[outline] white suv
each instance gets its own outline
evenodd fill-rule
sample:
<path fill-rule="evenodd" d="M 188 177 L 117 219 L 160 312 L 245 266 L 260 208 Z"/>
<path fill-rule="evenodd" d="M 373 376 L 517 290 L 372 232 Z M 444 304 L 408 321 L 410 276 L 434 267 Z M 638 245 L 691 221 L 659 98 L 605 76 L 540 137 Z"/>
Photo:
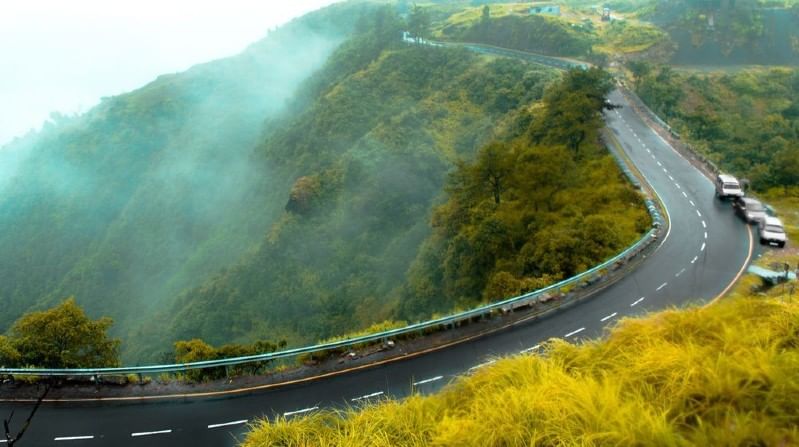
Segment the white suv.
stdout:
<path fill-rule="evenodd" d="M 715 186 L 715 191 L 716 197 L 721 199 L 728 198 L 743 197 L 744 193 L 738 180 L 733 176 L 724 174 L 720 174 L 716 177 Z"/>
<path fill-rule="evenodd" d="M 764 220 L 760 221 L 758 227 L 758 231 L 761 244 L 768 245 L 776 244 L 779 247 L 784 247 L 787 239 L 782 222 L 777 217 L 767 216 Z"/>

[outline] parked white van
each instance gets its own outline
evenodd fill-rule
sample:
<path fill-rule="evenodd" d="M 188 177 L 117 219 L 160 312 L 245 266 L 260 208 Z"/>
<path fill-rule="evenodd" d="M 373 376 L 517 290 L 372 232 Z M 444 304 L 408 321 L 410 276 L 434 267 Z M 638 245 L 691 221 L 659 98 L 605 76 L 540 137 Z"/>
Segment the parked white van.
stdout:
<path fill-rule="evenodd" d="M 722 199 L 739 197 L 743 197 L 744 193 L 738 180 L 733 176 L 724 174 L 720 174 L 716 177 L 715 184 L 715 194 L 717 198 Z"/>

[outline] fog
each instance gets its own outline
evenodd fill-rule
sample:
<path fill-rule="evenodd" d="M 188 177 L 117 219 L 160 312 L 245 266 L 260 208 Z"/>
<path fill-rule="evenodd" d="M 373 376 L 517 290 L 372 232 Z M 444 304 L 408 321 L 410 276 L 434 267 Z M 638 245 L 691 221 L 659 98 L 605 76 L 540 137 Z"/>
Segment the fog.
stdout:
<path fill-rule="evenodd" d="M 31 129 L 39 128 L 53 111 L 69 114 L 85 112 L 98 103 L 101 97 L 118 94 L 143 85 L 161 74 L 182 71 L 195 64 L 239 53 L 249 44 L 263 37 L 268 30 L 302 14 L 335 2 L 330 0 L 261 1 L 257 0 L 199 1 L 177 0 L 167 2 L 152 0 L 109 2 L 98 0 L 29 0 L 22 2 L 5 2 L 0 17 L 0 58 L 3 68 L 0 72 L 0 147 Z"/>
<path fill-rule="evenodd" d="M 335 14 L 335 7 L 260 33 L 262 39 L 208 48 L 203 51 L 231 51 L 236 55 L 212 61 L 193 61 L 184 55 L 167 63 L 193 65 L 188 70 L 169 74 L 149 72 L 163 55 L 151 55 L 152 66 L 136 68 L 136 61 L 105 65 L 91 75 L 101 78 L 104 72 L 131 84 L 137 76 L 144 80 L 129 93 L 107 96 L 94 89 L 97 105 L 81 114 L 55 114 L 39 130 L 14 139 L 0 153 L 0 253 L 0 333 L 25 311 L 50 306 L 71 295 L 93 316 L 108 315 L 115 319 L 114 335 L 122 335 L 134 329 L 152 312 L 165 305 L 182 289 L 200 284 L 216 271 L 235 262 L 261 240 L 273 217 L 282 211 L 288 193 L 275 186 L 278 177 L 259 155 L 265 122 L 281 113 L 301 83 L 322 66 L 352 28 L 352 14 Z M 105 39 L 95 50 L 114 48 L 114 39 Z M 90 80 L 66 77 L 62 78 L 92 87 Z M 70 98 L 53 94 L 52 103 Z M 14 105 L 3 103 L 6 116 Z M 308 8 L 314 2 L 300 2 Z M 50 83 L 40 76 L 43 85 Z"/>

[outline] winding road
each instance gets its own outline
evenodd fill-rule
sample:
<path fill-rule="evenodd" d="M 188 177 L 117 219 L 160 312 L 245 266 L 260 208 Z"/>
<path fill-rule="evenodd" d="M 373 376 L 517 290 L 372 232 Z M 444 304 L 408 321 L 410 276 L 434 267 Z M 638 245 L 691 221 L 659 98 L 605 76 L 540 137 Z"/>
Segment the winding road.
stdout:
<path fill-rule="evenodd" d="M 346 404 L 355 405 L 388 396 L 403 397 L 414 391 L 425 393 L 434 392 L 456 376 L 490 363 L 494 357 L 532 351 L 552 336 L 575 340 L 601 336 L 605 327 L 624 317 L 692 302 L 713 300 L 725 291 L 737 278 L 751 258 L 753 247 L 751 235 L 745 224 L 735 217 L 730 206 L 714 198 L 712 183 L 645 124 L 618 91 L 613 91 L 610 100 L 625 107 L 606 112 L 607 127 L 614 133 L 627 155 L 661 198 L 671 220 L 669 234 L 661 239 L 660 246 L 631 273 L 588 299 L 542 319 L 517 325 L 492 335 L 428 354 L 371 368 L 300 384 L 223 397 L 128 403 L 116 402 L 45 404 L 38 412 L 29 430 L 17 445 L 28 446 L 50 445 L 213 446 L 236 445 L 247 431 L 247 423 L 261 416 L 285 415 L 291 417 L 321 408 Z M 17 410 L 12 429 L 21 425 L 31 405 L 0 403 L 0 416 L 5 417 L 13 407 Z"/>

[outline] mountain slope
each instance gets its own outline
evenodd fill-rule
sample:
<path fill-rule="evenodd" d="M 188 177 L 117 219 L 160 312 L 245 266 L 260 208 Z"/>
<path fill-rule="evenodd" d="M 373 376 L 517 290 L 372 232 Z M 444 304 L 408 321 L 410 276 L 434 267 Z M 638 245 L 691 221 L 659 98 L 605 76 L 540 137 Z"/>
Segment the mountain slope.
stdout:
<path fill-rule="evenodd" d="M 182 288 L 202 282 L 209 274 L 237 260 L 261 236 L 282 206 L 267 194 L 275 175 L 267 165 L 252 163 L 253 151 L 261 137 L 264 120 L 279 114 L 300 83 L 319 67 L 353 28 L 361 7 L 348 3 L 308 15 L 276 31 L 238 56 L 197 66 L 183 73 L 163 76 L 137 91 L 104 100 L 95 108 L 81 117 L 58 117 L 37 134 L 15 142 L 3 153 L 26 155 L 13 172 L 7 163 L 0 189 L 0 269 L 0 328 L 5 328 L 26 309 L 44 307 L 73 294 L 91 315 L 111 315 L 117 322 L 116 333 L 124 333 L 154 309 L 164 307 Z"/>

